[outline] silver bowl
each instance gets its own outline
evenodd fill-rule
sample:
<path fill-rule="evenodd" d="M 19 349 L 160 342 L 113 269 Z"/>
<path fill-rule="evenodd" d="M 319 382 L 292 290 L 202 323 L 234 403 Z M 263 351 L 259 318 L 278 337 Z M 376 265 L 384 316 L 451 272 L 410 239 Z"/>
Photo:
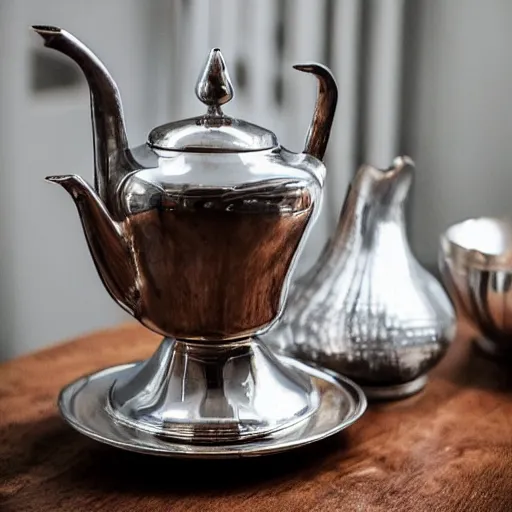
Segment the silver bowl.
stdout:
<path fill-rule="evenodd" d="M 497 357 L 512 356 L 512 220 L 501 218 L 482 217 L 469 219 L 451 226 L 442 234 L 440 242 L 439 265 L 443 280 L 450 293 L 459 313 L 464 316 L 480 330 L 481 336 L 476 341 L 479 347 L 486 353 Z"/>

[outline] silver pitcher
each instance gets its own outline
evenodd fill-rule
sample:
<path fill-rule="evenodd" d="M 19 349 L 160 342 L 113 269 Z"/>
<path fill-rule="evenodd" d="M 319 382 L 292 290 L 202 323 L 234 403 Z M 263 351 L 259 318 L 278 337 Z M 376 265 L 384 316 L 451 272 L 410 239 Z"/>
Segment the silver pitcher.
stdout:
<path fill-rule="evenodd" d="M 116 302 L 149 329 L 165 337 L 156 353 L 129 379 L 115 382 L 109 392 L 107 407 L 115 421 L 143 431 L 180 440 L 209 443 L 250 439 L 287 427 L 311 415 L 318 405 L 318 394 L 309 377 L 283 365 L 255 336 L 270 328 L 282 312 L 287 295 L 290 275 L 321 206 L 325 172 L 323 160 L 337 101 L 337 87 L 330 70 L 319 64 L 296 65 L 296 69 L 315 75 L 319 84 L 317 102 L 303 153 L 295 154 L 281 147 L 272 131 L 226 115 L 221 108 L 233 98 L 233 88 L 220 50 L 212 49 L 197 82 L 196 95 L 205 106 L 205 115 L 173 122 L 153 129 L 143 144 L 130 148 L 127 141 L 122 105 L 117 85 L 100 60 L 85 45 L 63 29 L 50 26 L 34 26 L 46 46 L 66 54 L 77 63 L 87 78 L 91 93 L 95 170 L 93 187 L 77 175 L 51 176 L 46 180 L 60 185 L 69 193 L 78 210 L 91 255 L 105 287 Z"/>
<path fill-rule="evenodd" d="M 316 264 L 294 284 L 281 322 L 263 337 L 266 341 L 279 352 L 317 363 L 347 376 L 362 386 L 369 398 L 396 398 L 408 396 L 422 389 L 427 381 L 426 374 L 444 355 L 455 333 L 455 315 L 453 305 L 442 287 L 417 261 L 412 253 L 407 240 L 403 207 L 413 178 L 414 164 L 409 157 L 397 157 L 389 169 L 380 169 L 364 164 L 358 171 L 349 189 L 335 234 L 327 243 Z"/>

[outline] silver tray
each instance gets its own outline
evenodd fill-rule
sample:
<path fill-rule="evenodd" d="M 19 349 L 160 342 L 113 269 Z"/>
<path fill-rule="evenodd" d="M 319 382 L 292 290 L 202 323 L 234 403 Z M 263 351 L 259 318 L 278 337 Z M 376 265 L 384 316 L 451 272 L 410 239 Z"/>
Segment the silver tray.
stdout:
<path fill-rule="evenodd" d="M 350 380 L 333 372 L 281 356 L 281 362 L 311 376 L 320 393 L 320 404 L 315 413 L 302 422 L 263 437 L 244 442 L 212 444 L 193 444 L 182 442 L 138 430 L 115 421 L 106 409 L 106 402 L 109 389 L 116 379 L 136 369 L 139 362 L 110 367 L 93 374 L 80 378 L 63 389 L 60 393 L 58 403 L 61 414 L 68 423 L 79 432 L 97 441 L 119 448 L 140 453 L 174 457 L 199 458 L 234 458 L 258 456 L 277 453 L 306 445 L 328 437 L 348 427 L 361 417 L 367 406 L 367 401 L 362 389 Z"/>

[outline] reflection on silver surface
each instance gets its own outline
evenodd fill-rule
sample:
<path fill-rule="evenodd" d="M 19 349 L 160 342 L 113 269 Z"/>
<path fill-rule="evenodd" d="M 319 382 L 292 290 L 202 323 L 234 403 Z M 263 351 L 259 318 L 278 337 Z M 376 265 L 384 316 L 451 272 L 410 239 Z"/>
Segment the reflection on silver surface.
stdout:
<path fill-rule="evenodd" d="M 319 402 L 318 392 L 304 375 L 292 372 L 280 364 L 262 343 L 255 340 L 215 346 L 197 345 L 165 339 L 153 357 L 140 366 L 137 372 L 123 380 L 117 380 L 110 391 L 108 411 L 118 420 L 130 426 L 176 439 L 192 440 L 196 443 L 215 437 L 220 442 L 258 437 L 291 425 L 308 417 L 318 408 Z"/>
<path fill-rule="evenodd" d="M 220 104 L 232 96 L 221 92 L 232 87 L 217 83 L 228 79 L 216 70 L 223 62 L 218 49 L 212 52 L 198 85 L 200 100 L 217 105 L 212 113 L 212 104 L 204 116 L 169 124 L 156 129 L 164 139 L 187 125 L 197 131 L 193 142 L 181 151 L 153 148 L 150 143 L 128 149 L 119 89 L 99 59 L 82 43 L 65 31 L 55 27 L 37 26 L 35 30 L 43 37 L 46 46 L 61 51 L 75 60 L 86 76 L 91 89 L 95 158 L 95 187 L 91 187 L 79 175 L 51 176 L 46 179 L 65 187 L 76 204 L 92 256 L 105 286 L 117 303 L 150 329 L 168 337 L 216 343 L 251 336 L 268 328 L 282 310 L 292 268 L 300 252 L 300 246 L 317 216 L 321 205 L 325 166 L 315 155 L 323 156 L 336 104 L 337 92 L 334 80 L 326 68 L 317 64 L 299 67 L 317 75 L 320 84 L 317 103 L 306 145 L 311 153 L 294 154 L 278 146 L 262 150 L 259 136 L 254 140 L 254 125 L 227 117 L 220 112 Z M 228 147 L 233 138 L 247 139 L 248 147 L 241 151 L 238 143 Z M 226 123 L 237 123 L 236 136 L 224 130 Z M 205 79 L 212 82 L 210 90 L 204 84 Z M 259 127 L 259 134 L 271 132 Z"/>
<path fill-rule="evenodd" d="M 453 307 L 440 284 L 414 258 L 406 237 L 403 207 L 413 177 L 414 163 L 407 157 L 398 157 L 389 169 L 382 170 L 366 165 L 360 168 L 349 190 L 336 232 L 311 270 L 299 280 L 291 292 L 283 317 L 276 327 L 264 335 L 264 339 L 278 351 L 320 364 L 350 377 L 363 386 L 368 396 L 373 398 L 393 398 L 409 395 L 420 390 L 426 382 L 425 375 L 444 355 L 455 333 L 455 321 Z"/>
<path fill-rule="evenodd" d="M 219 49 L 213 49 L 210 53 L 203 71 L 198 80 L 196 87 L 196 97 L 207 106 L 207 114 L 195 118 L 172 122 L 156 128 L 152 130 L 148 137 L 148 143 L 152 148 L 169 150 L 186 151 L 198 151 L 213 150 L 219 152 L 250 152 L 274 148 L 278 146 L 277 138 L 273 133 L 265 129 L 242 120 L 232 118 L 224 114 L 221 107 L 232 99 L 234 95 L 233 87 L 223 58 Z"/>
<path fill-rule="evenodd" d="M 51 176 L 47 180 L 61 185 L 74 200 L 95 265 L 108 292 L 121 307 L 150 329 L 168 338 L 149 362 L 126 382 L 119 382 L 112 388 L 108 407 L 111 417 L 144 431 L 197 443 L 239 440 L 285 428 L 312 415 L 318 406 L 317 393 L 310 382 L 282 366 L 261 343 L 251 338 L 267 330 L 281 314 L 287 295 L 290 276 L 309 232 L 320 211 L 325 170 L 322 160 L 328 140 L 337 101 L 337 87 L 330 70 L 318 64 L 297 65 L 297 69 L 317 76 L 318 85 L 317 99 L 303 154 L 293 154 L 280 146 L 273 132 L 227 115 L 221 108 L 235 95 L 220 51 L 213 48 L 199 77 L 195 94 L 206 107 L 205 115 L 166 124 L 151 131 L 146 144 L 128 148 L 120 91 L 103 64 L 83 43 L 59 27 L 37 26 L 33 29 L 44 39 L 45 45 L 71 57 L 83 71 L 90 86 L 95 158 L 94 188 L 77 175 Z"/>
<path fill-rule="evenodd" d="M 193 444 L 181 442 L 174 442 L 168 438 L 136 428 L 132 428 L 124 423 L 112 420 L 106 410 L 105 404 L 109 390 L 116 381 L 127 381 L 139 368 L 140 363 L 113 367 L 80 379 L 63 389 L 59 398 L 59 407 L 66 420 L 78 431 L 96 440 L 123 449 L 143 453 L 163 456 L 197 458 L 230 458 L 251 457 L 272 454 L 300 447 L 332 435 L 353 424 L 365 411 L 367 406 L 366 399 L 360 388 L 348 379 L 286 358 L 280 358 L 280 365 L 287 371 L 295 374 L 304 380 L 311 380 L 313 386 L 318 390 L 319 406 L 310 417 L 288 428 L 279 430 L 263 437 L 236 443 Z"/>
<path fill-rule="evenodd" d="M 480 347 L 487 353 L 494 356 L 512 356 L 512 222 L 506 219 L 490 218 L 474 218 L 452 225 L 441 235 L 439 266 L 444 281 L 461 313 L 465 314 L 480 330 L 483 337 L 477 340 Z"/>

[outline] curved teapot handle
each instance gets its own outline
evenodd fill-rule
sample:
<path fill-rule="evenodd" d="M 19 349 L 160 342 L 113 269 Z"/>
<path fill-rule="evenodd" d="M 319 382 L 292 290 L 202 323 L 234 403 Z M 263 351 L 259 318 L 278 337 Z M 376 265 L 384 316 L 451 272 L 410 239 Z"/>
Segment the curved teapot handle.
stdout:
<path fill-rule="evenodd" d="M 321 161 L 324 156 L 329 138 L 337 104 L 338 94 L 338 88 L 334 77 L 330 69 L 323 65 L 313 63 L 309 64 L 300 64 L 292 66 L 297 70 L 314 74 L 318 80 L 318 92 L 313 116 L 306 139 L 304 152 L 317 158 Z"/>

